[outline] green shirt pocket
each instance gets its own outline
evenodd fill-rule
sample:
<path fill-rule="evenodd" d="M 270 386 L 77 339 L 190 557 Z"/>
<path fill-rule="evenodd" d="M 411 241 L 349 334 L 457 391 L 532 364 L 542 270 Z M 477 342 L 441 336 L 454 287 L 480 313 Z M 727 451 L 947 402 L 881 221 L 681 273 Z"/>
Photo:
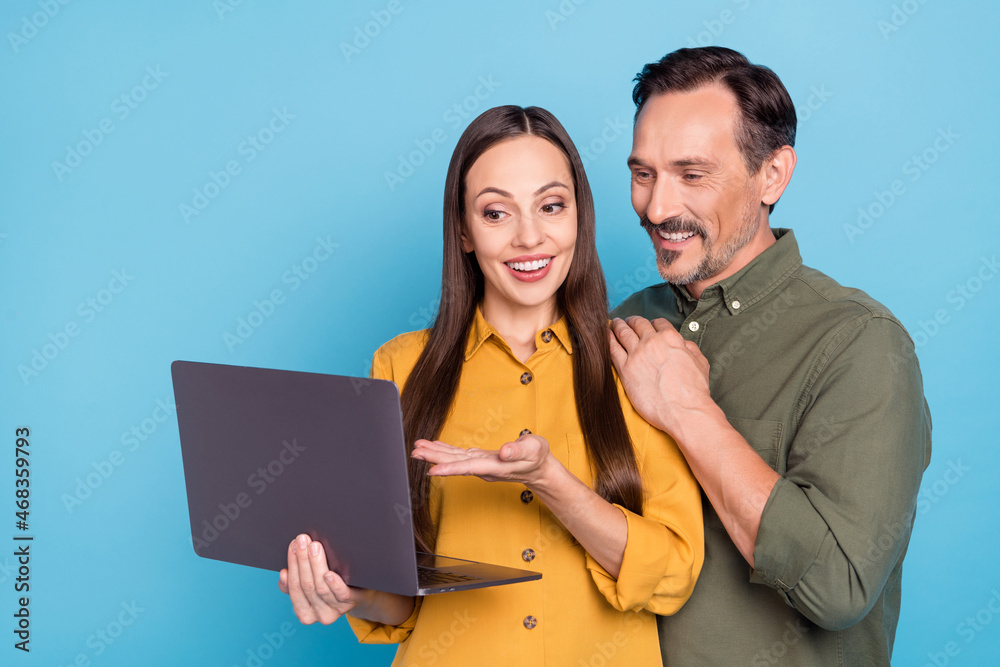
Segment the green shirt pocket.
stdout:
<path fill-rule="evenodd" d="M 727 418 L 730 423 L 771 468 L 780 474 L 785 474 L 786 462 L 779 459 L 782 430 L 783 426 L 781 422 L 768 420 L 757 420 L 738 418 Z"/>

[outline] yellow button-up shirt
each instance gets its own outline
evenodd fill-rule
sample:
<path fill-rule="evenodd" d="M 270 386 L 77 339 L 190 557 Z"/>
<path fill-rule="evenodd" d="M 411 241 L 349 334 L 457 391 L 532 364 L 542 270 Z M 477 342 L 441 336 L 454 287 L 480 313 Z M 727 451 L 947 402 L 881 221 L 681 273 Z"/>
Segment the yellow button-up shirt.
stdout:
<path fill-rule="evenodd" d="M 388 626 L 348 617 L 360 642 L 401 643 L 393 665 L 661 665 L 655 615 L 676 612 L 691 594 L 704 557 L 703 523 L 699 488 L 673 440 L 644 421 L 632 407 L 619 383 L 619 394 L 644 485 L 645 504 L 643 517 L 621 508 L 627 519 L 628 539 L 617 580 L 591 558 L 547 508 L 522 485 L 508 482 L 487 482 L 475 477 L 434 477 L 431 483 L 431 514 L 438 531 L 437 554 L 539 571 L 541 580 L 417 598 L 416 610 L 401 626 Z M 547 439 L 554 456 L 591 488 L 594 481 L 574 401 L 571 338 L 564 318 L 535 336 L 537 350 L 526 362 L 519 361 L 501 335 L 477 313 L 467 344 L 457 395 L 439 439 L 455 446 L 498 449 L 526 429 Z M 426 331 L 403 334 L 382 346 L 374 355 L 372 376 L 404 384 L 426 342 Z"/>

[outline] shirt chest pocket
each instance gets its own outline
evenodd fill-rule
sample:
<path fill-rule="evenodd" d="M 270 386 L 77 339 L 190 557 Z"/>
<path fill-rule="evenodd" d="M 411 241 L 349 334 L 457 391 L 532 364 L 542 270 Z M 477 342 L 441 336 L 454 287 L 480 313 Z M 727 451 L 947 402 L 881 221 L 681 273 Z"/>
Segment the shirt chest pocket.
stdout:
<path fill-rule="evenodd" d="M 585 440 L 582 433 L 567 433 L 560 453 L 558 446 L 553 448 L 553 452 L 569 471 L 591 488 L 594 488 L 594 478 Z"/>
<path fill-rule="evenodd" d="M 781 462 L 779 471 L 780 448 L 782 429 L 782 422 L 763 420 L 757 420 L 737 418 L 728 418 L 729 423 L 748 443 L 761 458 L 773 469 L 782 474 L 785 467 L 785 461 Z M 705 522 L 706 528 L 725 533 L 726 529 L 715 510 L 711 507 L 707 498 L 703 495 L 703 503 L 705 507 Z"/>
<path fill-rule="evenodd" d="M 727 418 L 733 427 L 748 443 L 765 462 L 773 469 L 780 474 L 784 474 L 786 465 L 784 460 L 780 458 L 781 441 L 783 426 L 781 422 L 766 420 L 756 420 L 737 418 Z"/>

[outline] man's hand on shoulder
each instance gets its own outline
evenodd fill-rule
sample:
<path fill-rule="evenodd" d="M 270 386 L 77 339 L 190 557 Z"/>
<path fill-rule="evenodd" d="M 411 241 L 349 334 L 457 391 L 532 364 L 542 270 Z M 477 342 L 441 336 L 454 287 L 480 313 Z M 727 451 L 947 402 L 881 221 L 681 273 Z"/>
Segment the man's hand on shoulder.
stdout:
<path fill-rule="evenodd" d="M 677 438 L 682 438 L 685 422 L 693 416 L 715 406 L 709 391 L 709 363 L 695 343 L 685 340 L 667 320 L 661 318 L 650 321 L 638 316 L 632 316 L 626 320 L 612 319 L 609 335 L 612 359 L 624 387 L 634 407 L 648 422 Z"/>
<path fill-rule="evenodd" d="M 631 317 L 626 320 L 612 320 L 610 339 L 612 359 L 628 396 L 636 410 L 650 423 L 673 437 L 737 548 L 750 565 L 754 566 L 754 549 L 764 506 L 779 477 L 731 425 L 717 404 L 712 400 L 709 388 L 709 363 L 694 343 L 686 340 L 663 318 L 652 322 L 640 317 Z"/>

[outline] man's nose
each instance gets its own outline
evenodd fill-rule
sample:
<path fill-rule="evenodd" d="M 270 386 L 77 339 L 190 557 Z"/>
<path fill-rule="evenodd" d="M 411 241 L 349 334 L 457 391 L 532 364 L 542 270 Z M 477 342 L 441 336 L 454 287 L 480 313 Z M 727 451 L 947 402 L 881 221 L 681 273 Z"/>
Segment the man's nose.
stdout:
<path fill-rule="evenodd" d="M 677 185 L 671 178 L 659 178 L 653 185 L 648 206 L 645 212 L 647 217 L 651 223 L 658 224 L 670 218 L 682 216 L 683 212 L 682 202 Z"/>

